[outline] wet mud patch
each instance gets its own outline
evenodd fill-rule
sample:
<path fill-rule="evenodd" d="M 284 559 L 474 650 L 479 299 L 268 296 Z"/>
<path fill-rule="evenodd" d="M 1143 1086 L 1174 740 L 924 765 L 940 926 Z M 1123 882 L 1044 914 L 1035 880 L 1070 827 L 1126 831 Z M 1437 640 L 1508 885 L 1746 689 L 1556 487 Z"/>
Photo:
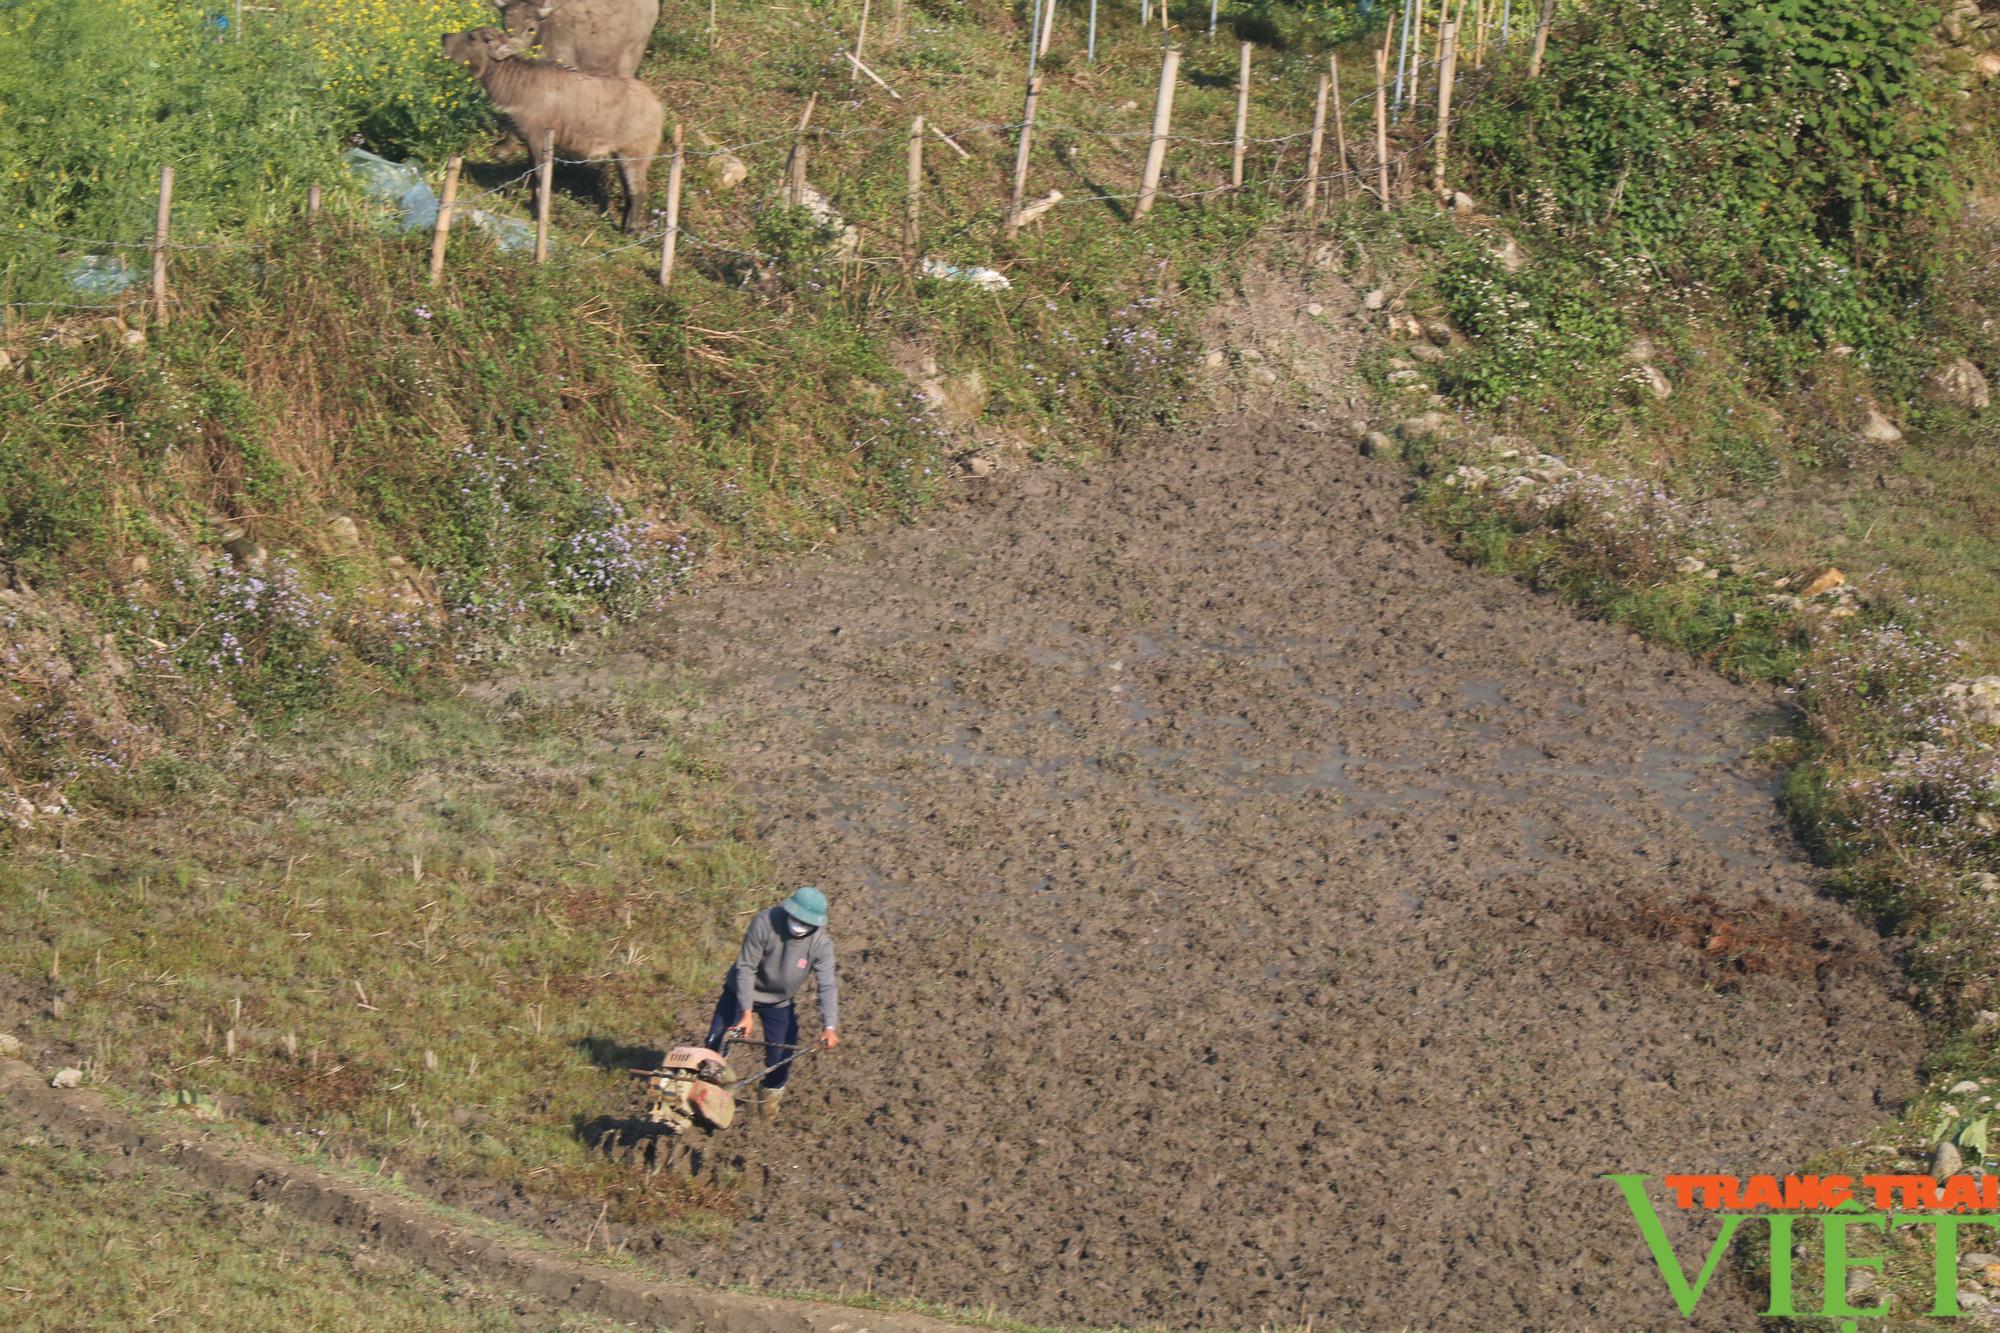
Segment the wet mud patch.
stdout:
<path fill-rule="evenodd" d="M 1681 1321 L 1605 1172 L 1780 1171 L 1864 1130 L 1911 1090 L 1921 1034 L 1882 942 L 1822 896 L 1748 753 L 1769 736 L 1774 699 L 1453 561 L 1405 510 L 1399 473 L 1362 459 L 1311 411 L 1248 410 L 1087 471 L 999 474 L 928 522 L 717 586 L 595 662 L 551 664 L 542 688 L 611 691 L 672 666 L 709 682 L 705 715 L 785 878 L 828 886 L 835 903 L 847 1045 L 799 1074 L 780 1125 L 749 1123 L 731 1142 L 745 1217 L 723 1238 L 650 1237 L 651 1263 L 715 1280 L 906 1293 L 1051 1323 L 1188 1327 L 1672 1327 Z M 1694 1325 L 1745 1328 L 1756 1307 L 1719 1277 Z M 707 1014 L 690 1009 L 636 1040 L 700 1031 Z M 1673 1240 L 1690 1255 L 1708 1232 L 1672 1218 Z"/>

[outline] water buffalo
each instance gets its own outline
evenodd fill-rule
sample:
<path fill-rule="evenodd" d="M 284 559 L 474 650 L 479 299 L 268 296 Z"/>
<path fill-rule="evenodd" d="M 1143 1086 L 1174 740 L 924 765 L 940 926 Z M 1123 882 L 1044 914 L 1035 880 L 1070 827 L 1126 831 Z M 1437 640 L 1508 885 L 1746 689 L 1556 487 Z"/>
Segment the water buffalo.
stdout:
<path fill-rule="evenodd" d="M 492 0 L 505 29 L 524 44 L 540 46 L 542 56 L 586 73 L 632 78 L 638 69 L 660 12 L 658 0 Z"/>
<path fill-rule="evenodd" d="M 528 145 L 532 161 L 539 167 L 545 136 L 552 134 L 558 152 L 585 159 L 616 158 L 626 193 L 625 230 L 637 231 L 643 218 L 648 171 L 660 148 L 664 115 L 659 98 L 634 78 L 592 75 L 549 61 L 520 55 L 521 39 L 489 27 L 442 36 L 443 56 L 469 69 L 480 82 L 497 111 Z"/>

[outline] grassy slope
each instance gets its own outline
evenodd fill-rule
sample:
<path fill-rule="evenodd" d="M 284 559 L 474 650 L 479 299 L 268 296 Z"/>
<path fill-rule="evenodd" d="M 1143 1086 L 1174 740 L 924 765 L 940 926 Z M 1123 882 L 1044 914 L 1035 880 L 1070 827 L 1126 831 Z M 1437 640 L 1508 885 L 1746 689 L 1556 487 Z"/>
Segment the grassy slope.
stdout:
<path fill-rule="evenodd" d="M 0 1301 L 8 1325 L 20 1329 L 238 1328 L 347 1329 L 362 1327 L 453 1330 L 519 1327 L 516 1298 L 452 1287 L 417 1269 L 300 1222 L 263 1203 L 214 1201 L 190 1190 L 185 1178 L 169 1167 L 144 1164 L 113 1176 L 86 1157 L 26 1138 L 0 1150 Z M 594 1321 L 568 1319 L 562 1328 L 603 1327 Z"/>

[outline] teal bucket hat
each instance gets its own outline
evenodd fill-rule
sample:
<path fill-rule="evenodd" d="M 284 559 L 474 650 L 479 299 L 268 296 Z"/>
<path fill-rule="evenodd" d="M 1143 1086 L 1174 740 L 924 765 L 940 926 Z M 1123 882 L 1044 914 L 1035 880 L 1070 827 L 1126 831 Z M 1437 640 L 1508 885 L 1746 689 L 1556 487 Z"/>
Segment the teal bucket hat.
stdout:
<path fill-rule="evenodd" d="M 816 927 L 825 927 L 828 917 L 828 903 L 826 897 L 816 886 L 800 886 L 781 906 L 787 915 L 794 920 Z"/>

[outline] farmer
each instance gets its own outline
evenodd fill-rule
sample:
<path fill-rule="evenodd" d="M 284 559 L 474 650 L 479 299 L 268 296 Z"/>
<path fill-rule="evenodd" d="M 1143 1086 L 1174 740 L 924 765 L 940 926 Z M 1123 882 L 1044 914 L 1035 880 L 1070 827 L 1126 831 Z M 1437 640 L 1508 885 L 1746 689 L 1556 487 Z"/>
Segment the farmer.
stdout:
<path fill-rule="evenodd" d="M 833 943 L 827 931 L 828 900 L 816 886 L 802 886 L 782 903 L 756 915 L 747 930 L 737 960 L 725 977 L 706 1043 L 716 1049 L 727 1031 L 747 1037 L 753 1014 L 762 1026 L 767 1071 L 758 1108 L 761 1118 L 776 1118 L 791 1071 L 798 1029 L 794 999 L 809 975 L 815 979 L 822 1025 L 821 1044 L 830 1049 L 838 1045 L 838 991 Z"/>

